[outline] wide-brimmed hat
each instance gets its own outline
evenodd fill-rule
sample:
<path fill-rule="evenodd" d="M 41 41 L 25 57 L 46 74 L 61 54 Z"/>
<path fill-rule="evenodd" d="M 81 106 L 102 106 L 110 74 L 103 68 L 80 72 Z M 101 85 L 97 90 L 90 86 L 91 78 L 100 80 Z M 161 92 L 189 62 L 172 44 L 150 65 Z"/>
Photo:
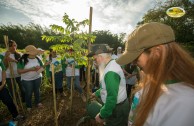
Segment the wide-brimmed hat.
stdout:
<path fill-rule="evenodd" d="M 111 53 L 113 49 L 114 48 L 110 48 L 107 44 L 94 44 L 96 45 L 91 45 L 91 51 L 87 56 L 87 57 L 91 57 L 98 54 L 105 53 Z"/>
<path fill-rule="evenodd" d="M 175 41 L 175 36 L 172 28 L 169 26 L 168 25 L 156 22 L 150 22 L 152 23 L 147 23 L 143 25 L 140 26 L 132 32 L 133 33 L 129 35 L 128 40 L 125 44 L 125 50 L 123 54 L 116 60 L 117 63 L 121 65 L 127 64 L 133 61 L 146 49 L 150 48 L 154 46 L 171 42 Z"/>
<path fill-rule="evenodd" d="M 25 47 L 25 54 L 36 55 L 42 54 L 41 53 L 41 51 L 36 48 L 36 47 L 32 45 L 29 45 Z"/>

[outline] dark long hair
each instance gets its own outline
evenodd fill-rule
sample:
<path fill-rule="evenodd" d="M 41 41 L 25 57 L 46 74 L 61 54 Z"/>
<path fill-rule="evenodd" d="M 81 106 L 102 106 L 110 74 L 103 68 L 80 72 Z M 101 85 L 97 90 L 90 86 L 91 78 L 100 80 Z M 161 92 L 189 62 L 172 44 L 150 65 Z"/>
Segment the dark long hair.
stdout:
<path fill-rule="evenodd" d="M 20 52 L 19 54 L 16 50 L 14 53 L 14 57 L 18 62 L 21 57 Z M 14 44 L 18 44 L 13 40 L 9 40 L 8 45 L 10 47 L 14 46 L 12 45 Z"/>
<path fill-rule="evenodd" d="M 29 54 L 23 54 L 21 58 L 19 59 L 19 63 L 25 62 L 24 63 L 25 66 L 28 62 L 28 58 Z"/>
<path fill-rule="evenodd" d="M 23 54 L 21 58 L 19 60 L 19 64 L 20 62 L 22 65 L 23 61 L 25 66 L 29 61 L 28 58 L 29 54 Z M 40 58 L 36 56 L 35 58 L 37 59 L 39 63 L 42 62 Z"/>

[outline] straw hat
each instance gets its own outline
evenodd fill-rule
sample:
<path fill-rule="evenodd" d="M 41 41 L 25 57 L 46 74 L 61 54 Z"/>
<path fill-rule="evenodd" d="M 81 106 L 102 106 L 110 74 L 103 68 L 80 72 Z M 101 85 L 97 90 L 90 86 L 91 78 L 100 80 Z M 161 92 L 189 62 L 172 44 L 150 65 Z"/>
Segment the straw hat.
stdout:
<path fill-rule="evenodd" d="M 25 54 L 36 55 L 42 54 L 41 53 L 41 51 L 36 48 L 36 47 L 32 45 L 29 45 L 25 47 Z"/>

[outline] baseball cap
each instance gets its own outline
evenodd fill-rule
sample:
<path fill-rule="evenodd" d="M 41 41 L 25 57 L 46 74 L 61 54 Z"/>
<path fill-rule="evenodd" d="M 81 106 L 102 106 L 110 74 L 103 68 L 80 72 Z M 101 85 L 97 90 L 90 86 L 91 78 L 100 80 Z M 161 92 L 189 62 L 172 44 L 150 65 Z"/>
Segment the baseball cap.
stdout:
<path fill-rule="evenodd" d="M 125 44 L 125 50 L 123 54 L 116 60 L 117 63 L 121 65 L 127 64 L 135 60 L 144 50 L 154 46 L 171 42 L 175 41 L 175 36 L 172 28 L 169 26 L 165 24 L 157 22 L 152 22 L 150 23 L 146 23 L 140 26 L 136 29 L 128 36 L 128 40 Z"/>
<path fill-rule="evenodd" d="M 98 54 L 105 53 L 111 53 L 113 49 L 114 48 L 110 48 L 107 44 L 94 44 L 96 45 L 91 45 L 91 51 L 87 56 L 87 57 L 91 57 Z"/>

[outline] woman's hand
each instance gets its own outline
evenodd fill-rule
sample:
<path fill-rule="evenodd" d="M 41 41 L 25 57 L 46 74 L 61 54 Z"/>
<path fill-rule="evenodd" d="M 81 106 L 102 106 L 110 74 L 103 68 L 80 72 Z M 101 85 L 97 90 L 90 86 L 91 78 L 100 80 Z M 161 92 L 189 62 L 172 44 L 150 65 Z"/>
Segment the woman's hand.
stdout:
<path fill-rule="evenodd" d="M 41 67 L 42 66 L 36 66 L 35 68 L 34 66 L 34 71 L 38 71 Z"/>

